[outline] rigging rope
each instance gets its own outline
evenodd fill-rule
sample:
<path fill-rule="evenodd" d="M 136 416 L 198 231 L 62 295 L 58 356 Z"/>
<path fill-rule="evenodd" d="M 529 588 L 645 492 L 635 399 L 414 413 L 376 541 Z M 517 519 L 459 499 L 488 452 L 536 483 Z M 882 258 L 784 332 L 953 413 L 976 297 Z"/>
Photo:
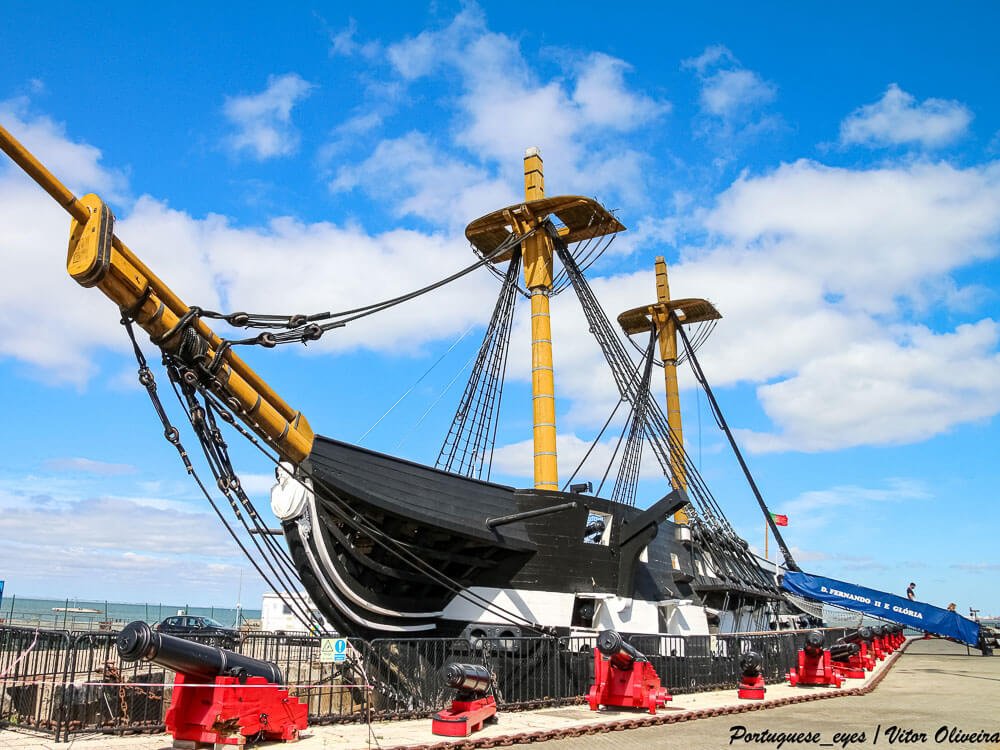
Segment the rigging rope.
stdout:
<path fill-rule="evenodd" d="M 275 592 L 284 604 L 308 631 L 313 626 L 312 617 L 297 606 L 295 601 L 290 601 L 285 597 L 280 588 L 274 585 L 271 578 L 261 567 L 257 560 L 250 554 L 243 541 L 227 520 L 195 469 L 180 439 L 180 433 L 170 420 L 157 393 L 157 388 L 155 378 L 136 339 L 131 318 L 123 312 L 121 321 L 131 342 L 138 366 L 138 380 L 145 389 L 164 429 L 164 436 L 175 448 L 187 472 L 193 479 L 228 533 L 262 578 Z M 221 484 L 217 475 L 217 484 Z"/>
<path fill-rule="evenodd" d="M 537 228 L 519 237 L 512 235 L 490 253 L 474 263 L 444 278 L 420 288 L 389 299 L 345 311 L 287 315 L 255 314 L 243 312 L 221 313 L 192 306 L 176 327 L 161 339 L 165 340 L 187 326 L 197 317 L 222 320 L 235 327 L 271 329 L 254 337 L 237 340 L 223 340 L 223 348 L 216 353 L 214 366 L 221 364 L 222 353 L 229 347 L 239 345 L 258 345 L 268 348 L 290 343 L 307 343 L 318 339 L 327 331 L 342 327 L 352 322 L 383 311 L 426 294 L 461 278 L 481 267 L 490 263 L 493 258 L 519 246 L 520 242 L 535 233 Z M 277 333 L 269 332 L 278 329 L 288 329 Z"/>
<path fill-rule="evenodd" d="M 643 376 L 639 384 L 638 396 L 632 418 L 625 450 L 611 500 L 631 506 L 635 505 L 643 442 L 644 426 L 647 422 L 647 411 L 650 400 L 650 380 L 652 369 L 653 352 L 656 342 L 655 328 L 651 332 Z"/>
<path fill-rule="evenodd" d="M 521 258 L 520 249 L 514 249 L 496 304 L 471 373 L 448 432 L 442 444 L 435 466 L 444 470 L 470 477 L 482 478 L 485 466 L 487 479 L 491 472 L 493 451 L 500 407 L 516 298 L 517 282 Z"/>
<path fill-rule="evenodd" d="M 705 546 L 710 548 L 724 574 L 747 581 L 767 590 L 774 590 L 774 585 L 750 559 L 748 546 L 736 533 L 705 483 L 682 443 L 670 428 L 662 408 L 647 393 L 644 408 L 646 417 L 645 436 L 666 477 L 676 486 L 677 479 L 672 475 L 671 461 L 676 460 L 684 469 L 688 493 L 692 501 L 688 511 L 693 527 Z M 624 346 L 565 245 L 548 225 L 556 250 L 573 285 L 591 330 L 604 354 L 622 397 L 638 408 L 641 397 L 637 385 L 630 376 L 635 367 Z"/>
<path fill-rule="evenodd" d="M 353 511 L 334 489 L 313 474 L 306 465 L 300 463 L 298 470 L 317 487 L 322 485 L 324 493 L 316 499 L 346 526 L 367 536 L 373 542 L 433 583 L 504 621 L 538 633 L 547 633 L 548 629 L 523 617 L 518 613 L 496 604 L 472 591 L 426 562 L 410 551 L 407 544 L 393 538 L 364 516 Z M 226 519 L 196 473 L 180 443 L 176 429 L 170 425 L 158 398 L 154 398 L 154 407 L 167 421 L 167 438 L 178 445 L 186 466 L 222 523 L 241 550 L 264 580 L 273 589 L 307 629 L 311 630 L 315 623 L 307 611 L 298 609 L 296 605 L 304 606 L 298 598 L 286 599 L 267 573 L 261 567 Z M 178 367 L 181 380 L 192 385 L 222 416 L 224 421 L 232 426 L 278 468 L 281 463 L 255 436 L 238 423 L 219 398 L 200 381 L 194 371 L 188 369 L 181 363 L 170 362 Z M 270 555 L 257 545 L 268 567 L 273 573 L 275 564 Z M 291 478 L 308 491 L 313 491 L 300 477 L 293 474 Z M 146 366 L 153 389 L 151 396 L 155 396 L 155 382 Z M 216 477 L 220 487 L 227 482 L 220 477 Z M 268 534 L 259 534 L 275 544 Z M 246 502 L 252 506 L 252 502 L 246 497 Z M 299 579 L 293 568 L 291 573 Z M 238 513 L 238 507 L 233 507 L 234 512 Z"/>
<path fill-rule="evenodd" d="M 471 324 L 452 344 L 395 402 L 358 438 L 357 444 L 361 444 L 365 438 L 369 434 L 416 388 L 418 384 L 448 356 L 455 348 L 474 328 L 476 324 Z"/>

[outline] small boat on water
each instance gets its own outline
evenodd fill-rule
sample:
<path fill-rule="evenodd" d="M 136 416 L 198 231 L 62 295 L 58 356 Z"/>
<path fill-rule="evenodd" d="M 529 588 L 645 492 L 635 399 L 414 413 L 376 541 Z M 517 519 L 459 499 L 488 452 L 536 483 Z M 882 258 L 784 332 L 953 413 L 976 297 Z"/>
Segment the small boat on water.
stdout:
<path fill-rule="evenodd" d="M 51 611 L 56 612 L 74 614 L 103 614 L 101 610 L 91 608 L 73 607 L 53 607 Z"/>

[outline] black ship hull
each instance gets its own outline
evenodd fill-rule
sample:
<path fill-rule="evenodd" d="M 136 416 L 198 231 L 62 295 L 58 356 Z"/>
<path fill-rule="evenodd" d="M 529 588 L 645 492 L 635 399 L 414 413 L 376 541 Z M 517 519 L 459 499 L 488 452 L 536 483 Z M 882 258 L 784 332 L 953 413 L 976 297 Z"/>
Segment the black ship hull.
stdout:
<path fill-rule="evenodd" d="M 522 626 L 540 626 L 556 633 L 607 628 L 641 634 L 706 632 L 712 618 L 720 630 L 749 629 L 762 626 L 740 616 L 764 612 L 769 603 L 780 598 L 772 577 L 757 564 L 742 540 L 699 524 L 679 527 L 667 518 L 687 501 L 683 493 L 673 492 L 646 511 L 588 495 L 519 489 L 460 476 L 318 436 L 309 460 L 299 468 L 298 499 L 275 504 L 292 556 L 308 594 L 337 632 L 364 637 L 445 637 L 492 625 L 511 635 Z"/>

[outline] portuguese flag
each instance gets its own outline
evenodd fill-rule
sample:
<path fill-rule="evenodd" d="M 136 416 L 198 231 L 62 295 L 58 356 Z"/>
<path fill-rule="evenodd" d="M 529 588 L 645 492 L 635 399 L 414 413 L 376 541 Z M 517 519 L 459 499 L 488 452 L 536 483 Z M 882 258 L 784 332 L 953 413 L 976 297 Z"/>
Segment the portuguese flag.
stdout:
<path fill-rule="evenodd" d="M 783 527 L 788 525 L 788 519 L 787 515 L 778 514 L 770 513 L 771 517 L 775 524 Z"/>

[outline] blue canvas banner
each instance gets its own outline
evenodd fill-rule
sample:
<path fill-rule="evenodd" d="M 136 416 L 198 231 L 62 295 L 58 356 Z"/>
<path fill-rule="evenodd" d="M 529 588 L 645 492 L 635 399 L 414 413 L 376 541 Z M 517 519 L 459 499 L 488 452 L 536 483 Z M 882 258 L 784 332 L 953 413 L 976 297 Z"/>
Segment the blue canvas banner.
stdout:
<path fill-rule="evenodd" d="M 791 593 L 807 598 L 832 604 L 916 629 L 951 638 L 975 646 L 979 639 L 979 624 L 948 610 L 888 593 L 833 579 L 792 571 L 783 574 L 782 586 Z"/>

